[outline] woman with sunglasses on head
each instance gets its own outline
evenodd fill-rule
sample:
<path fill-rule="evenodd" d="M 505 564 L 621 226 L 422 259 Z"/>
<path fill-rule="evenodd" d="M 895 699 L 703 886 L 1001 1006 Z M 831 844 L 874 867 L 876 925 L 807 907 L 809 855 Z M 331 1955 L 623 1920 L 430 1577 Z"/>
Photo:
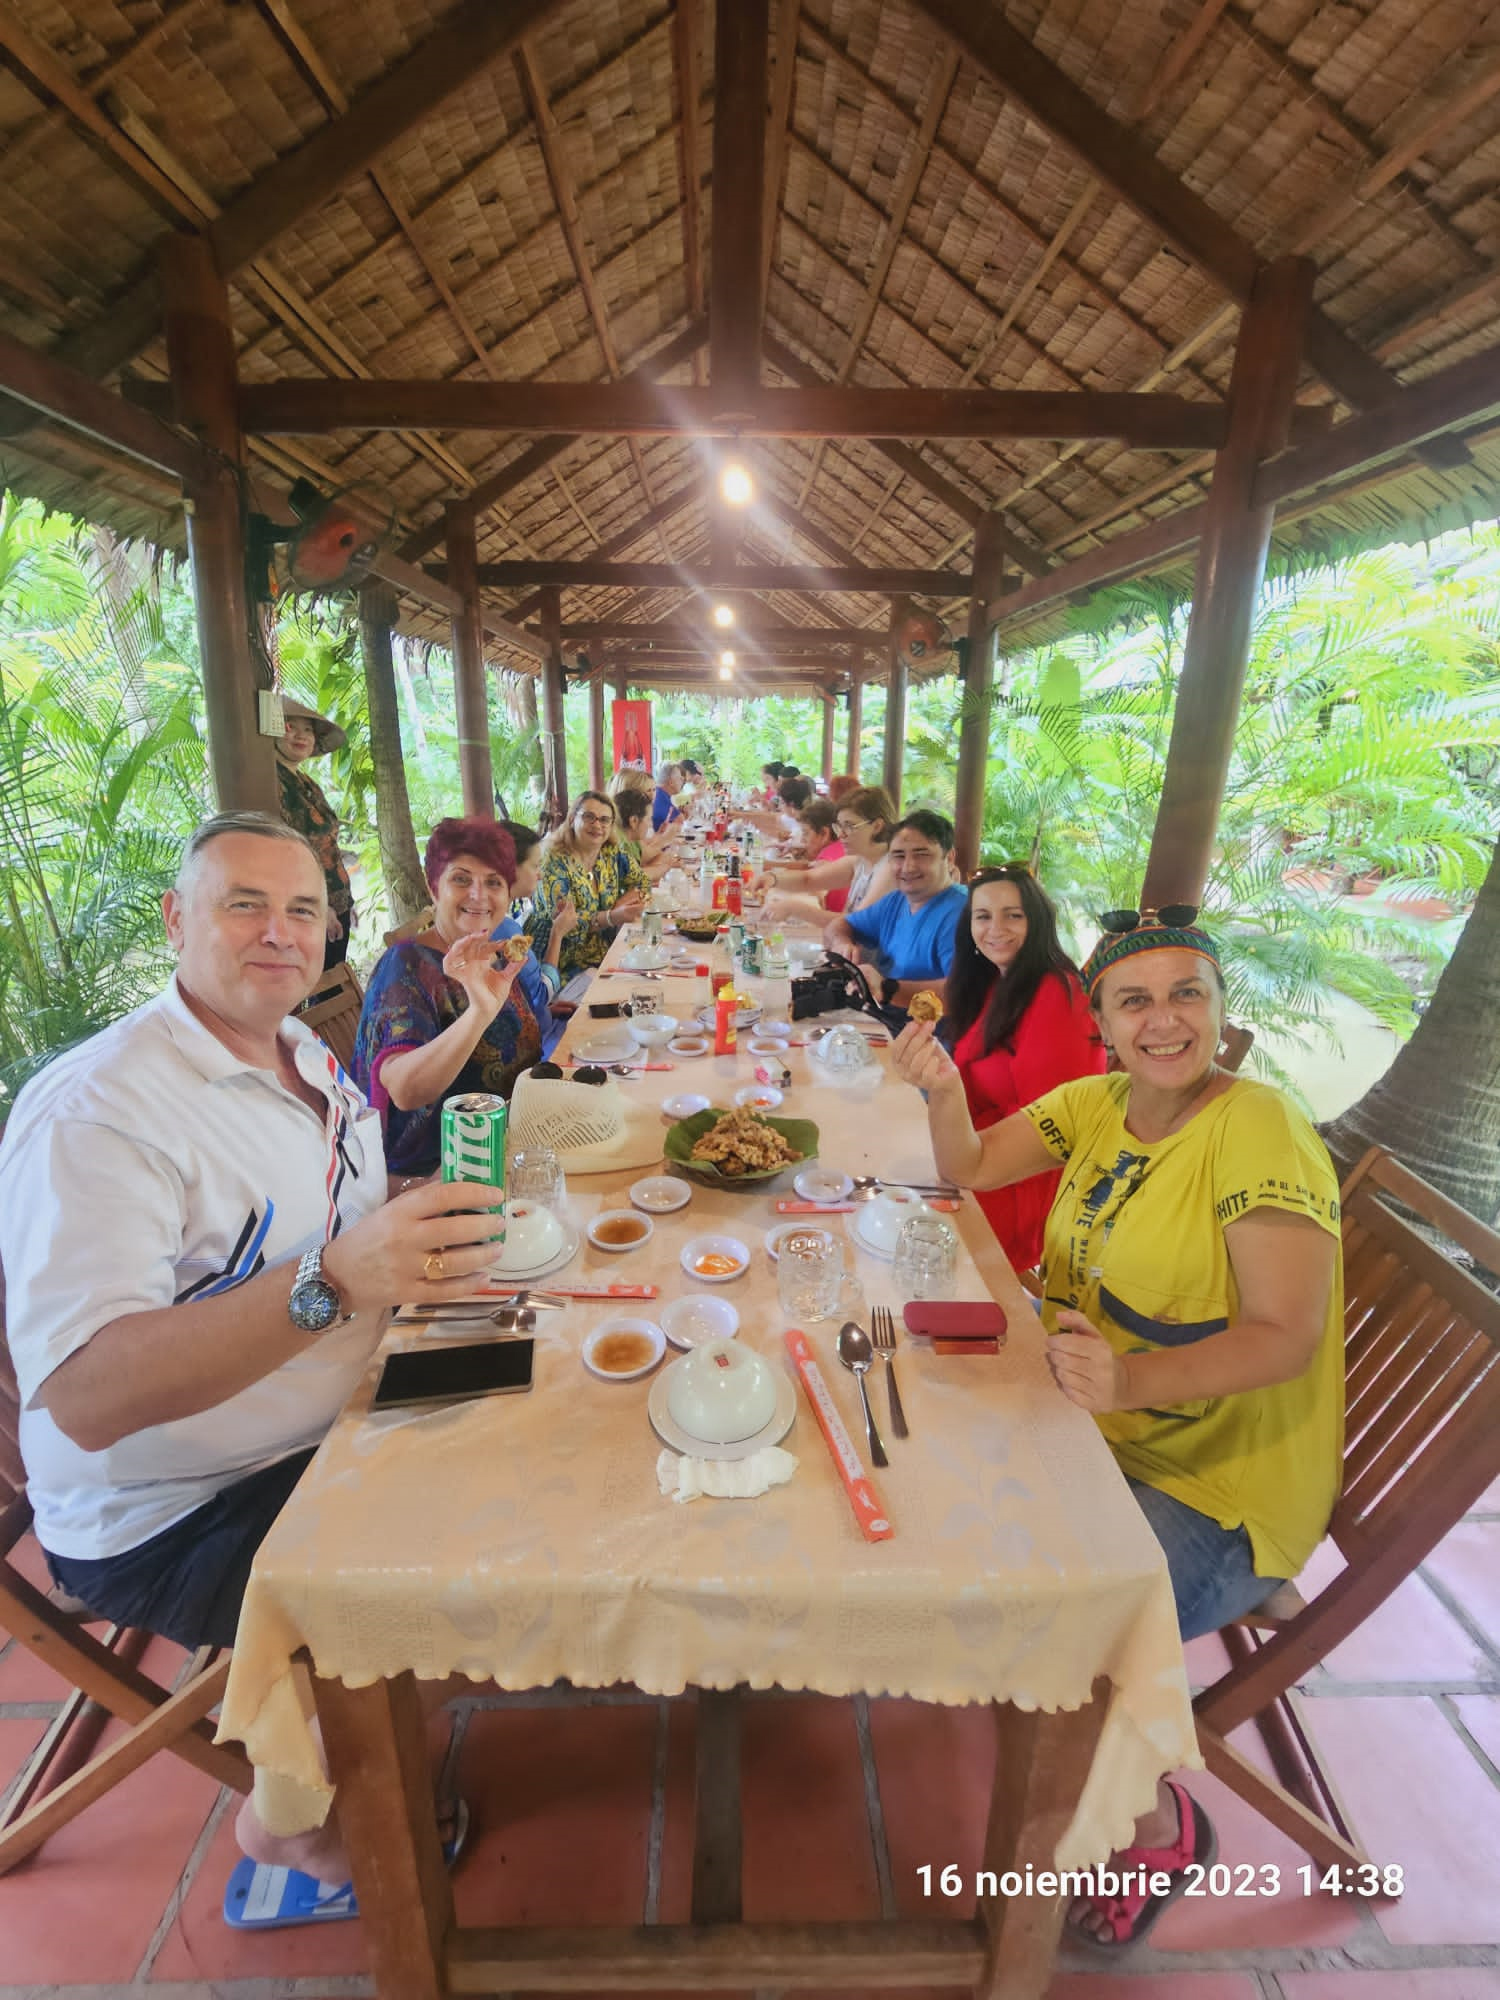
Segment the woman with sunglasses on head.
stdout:
<path fill-rule="evenodd" d="M 1343 1421 L 1343 1310 L 1337 1177 L 1310 1122 L 1275 1088 L 1224 1073 L 1214 1062 L 1225 1024 L 1224 986 L 1217 951 L 1188 908 L 1118 913 L 1082 972 L 1094 1016 L 1121 1069 L 1068 1082 L 983 1132 L 976 1131 L 958 1069 L 926 1024 L 908 1026 L 894 1046 L 897 1072 L 926 1092 L 937 1167 L 961 1186 L 994 1190 L 1060 1166 L 1063 1174 L 1046 1226 L 1043 1272 L 1048 1365 L 1062 1394 L 1096 1419 L 1166 1556 L 1184 1642 L 1255 1609 L 1300 1570 L 1324 1535 L 1340 1481 Z M 1186 1868 L 1211 1856 L 1215 1838 L 1203 1812 L 1176 1781 L 1164 1781 L 1116 1867 L 1168 1875 L 1168 1891 L 1081 1900 L 1069 1916 L 1076 1936 L 1114 1951 L 1143 1937 L 1186 1883 Z"/>
<path fill-rule="evenodd" d="M 570 817 L 546 839 L 540 876 L 526 928 L 536 947 L 546 953 L 553 916 L 563 904 L 570 901 L 577 915 L 577 927 L 561 942 L 557 961 L 564 981 L 601 963 L 621 925 L 639 919 L 651 891 L 648 877 L 617 840 L 614 803 L 601 792 L 585 791 L 575 800 Z"/>
<path fill-rule="evenodd" d="M 433 922 L 426 932 L 391 944 L 376 965 L 364 999 L 355 1041 L 353 1076 L 383 1120 L 387 1168 L 395 1174 L 430 1175 L 439 1165 L 441 1105 L 448 1096 L 477 1091 L 509 1097 L 516 1077 L 543 1054 L 543 1027 L 519 977 L 530 953 L 511 954 L 492 934 L 508 917 L 519 869 L 512 835 L 490 819 L 444 819 L 432 830 L 423 865 L 433 899 Z"/>
<path fill-rule="evenodd" d="M 887 793 L 879 786 L 860 788 L 846 794 L 838 806 L 833 829 L 844 851 L 837 859 L 817 858 L 809 862 L 778 862 L 765 874 L 769 889 L 763 917 L 778 921 L 799 917 L 818 923 L 832 906 L 823 900 L 831 892 L 845 892 L 844 914 L 873 903 L 896 886 L 886 859 L 898 814 Z"/>
<path fill-rule="evenodd" d="M 968 902 L 955 936 L 954 958 L 945 987 L 946 1013 L 938 1031 L 962 1078 L 967 1106 L 976 1131 L 986 1130 L 1055 1086 L 1073 1078 L 1104 1073 L 1106 1056 L 1076 967 L 1060 945 L 1052 903 L 1024 864 L 981 869 L 970 884 Z M 979 1194 L 978 1200 L 1014 1269 L 1026 1272 L 1040 1261 L 1045 1223 L 1061 1174 L 1055 1170 Z"/>

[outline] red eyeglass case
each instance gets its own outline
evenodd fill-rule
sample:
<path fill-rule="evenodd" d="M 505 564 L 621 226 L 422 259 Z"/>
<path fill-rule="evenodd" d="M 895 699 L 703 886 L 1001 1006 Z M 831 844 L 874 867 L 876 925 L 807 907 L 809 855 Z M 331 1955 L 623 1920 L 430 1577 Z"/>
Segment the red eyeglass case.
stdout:
<path fill-rule="evenodd" d="M 934 1353 L 965 1355 L 997 1353 L 1006 1339 L 1007 1319 L 1003 1310 L 994 1301 L 912 1301 L 904 1308 L 904 1323 L 911 1334 L 933 1339 Z"/>

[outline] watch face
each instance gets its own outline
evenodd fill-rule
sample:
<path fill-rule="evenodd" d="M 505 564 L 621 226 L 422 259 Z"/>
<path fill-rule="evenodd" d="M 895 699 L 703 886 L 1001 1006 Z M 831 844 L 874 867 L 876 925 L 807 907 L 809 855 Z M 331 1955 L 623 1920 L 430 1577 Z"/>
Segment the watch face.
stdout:
<path fill-rule="evenodd" d="M 293 1287 L 288 1303 L 288 1312 L 293 1323 L 306 1332 L 321 1332 L 331 1325 L 340 1315 L 340 1295 L 332 1285 L 320 1278 L 307 1278 Z"/>

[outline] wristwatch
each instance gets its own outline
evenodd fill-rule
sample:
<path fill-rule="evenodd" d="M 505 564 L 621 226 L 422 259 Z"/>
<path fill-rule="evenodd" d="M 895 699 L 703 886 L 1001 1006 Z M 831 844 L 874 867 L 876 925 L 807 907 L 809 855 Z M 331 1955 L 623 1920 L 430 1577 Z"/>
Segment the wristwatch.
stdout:
<path fill-rule="evenodd" d="M 322 1333 L 343 1316 L 343 1301 L 338 1289 L 322 1272 L 323 1245 L 311 1247 L 300 1259 L 288 1301 L 288 1314 L 293 1324 L 305 1333 Z"/>
<path fill-rule="evenodd" d="M 900 982 L 893 977 L 886 976 L 882 979 L 880 988 L 881 1002 L 885 1005 L 890 1005 L 893 1001 Z"/>

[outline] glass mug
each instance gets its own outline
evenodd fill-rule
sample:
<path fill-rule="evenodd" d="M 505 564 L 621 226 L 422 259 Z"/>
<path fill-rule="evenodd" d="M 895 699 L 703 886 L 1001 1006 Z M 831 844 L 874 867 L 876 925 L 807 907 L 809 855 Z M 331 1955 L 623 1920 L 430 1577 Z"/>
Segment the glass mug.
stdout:
<path fill-rule="evenodd" d="M 643 943 L 651 947 L 658 947 L 662 943 L 664 927 L 664 916 L 662 911 L 648 909 L 643 914 L 641 920 L 641 931 Z"/>
<path fill-rule="evenodd" d="M 654 1015 L 660 1010 L 660 995 L 654 987 L 641 990 L 632 990 L 630 1008 L 632 1016 L 639 1017 Z"/>
<path fill-rule="evenodd" d="M 898 1296 L 904 1300 L 945 1299 L 953 1297 L 956 1281 L 958 1242 L 956 1232 L 944 1219 L 930 1213 L 912 1216 L 900 1229 L 893 1257 L 893 1280 Z"/>
<path fill-rule="evenodd" d="M 567 1193 L 565 1175 L 554 1150 L 545 1146 L 532 1146 L 516 1152 L 507 1169 L 505 1192 L 507 1201 L 527 1202 L 561 1214 Z"/>
<path fill-rule="evenodd" d="M 790 1324 L 815 1322 L 831 1318 L 838 1310 L 843 1280 L 842 1245 L 829 1231 L 809 1228 L 789 1234 L 780 1241 L 777 1266 L 778 1298 L 783 1315 Z"/>

